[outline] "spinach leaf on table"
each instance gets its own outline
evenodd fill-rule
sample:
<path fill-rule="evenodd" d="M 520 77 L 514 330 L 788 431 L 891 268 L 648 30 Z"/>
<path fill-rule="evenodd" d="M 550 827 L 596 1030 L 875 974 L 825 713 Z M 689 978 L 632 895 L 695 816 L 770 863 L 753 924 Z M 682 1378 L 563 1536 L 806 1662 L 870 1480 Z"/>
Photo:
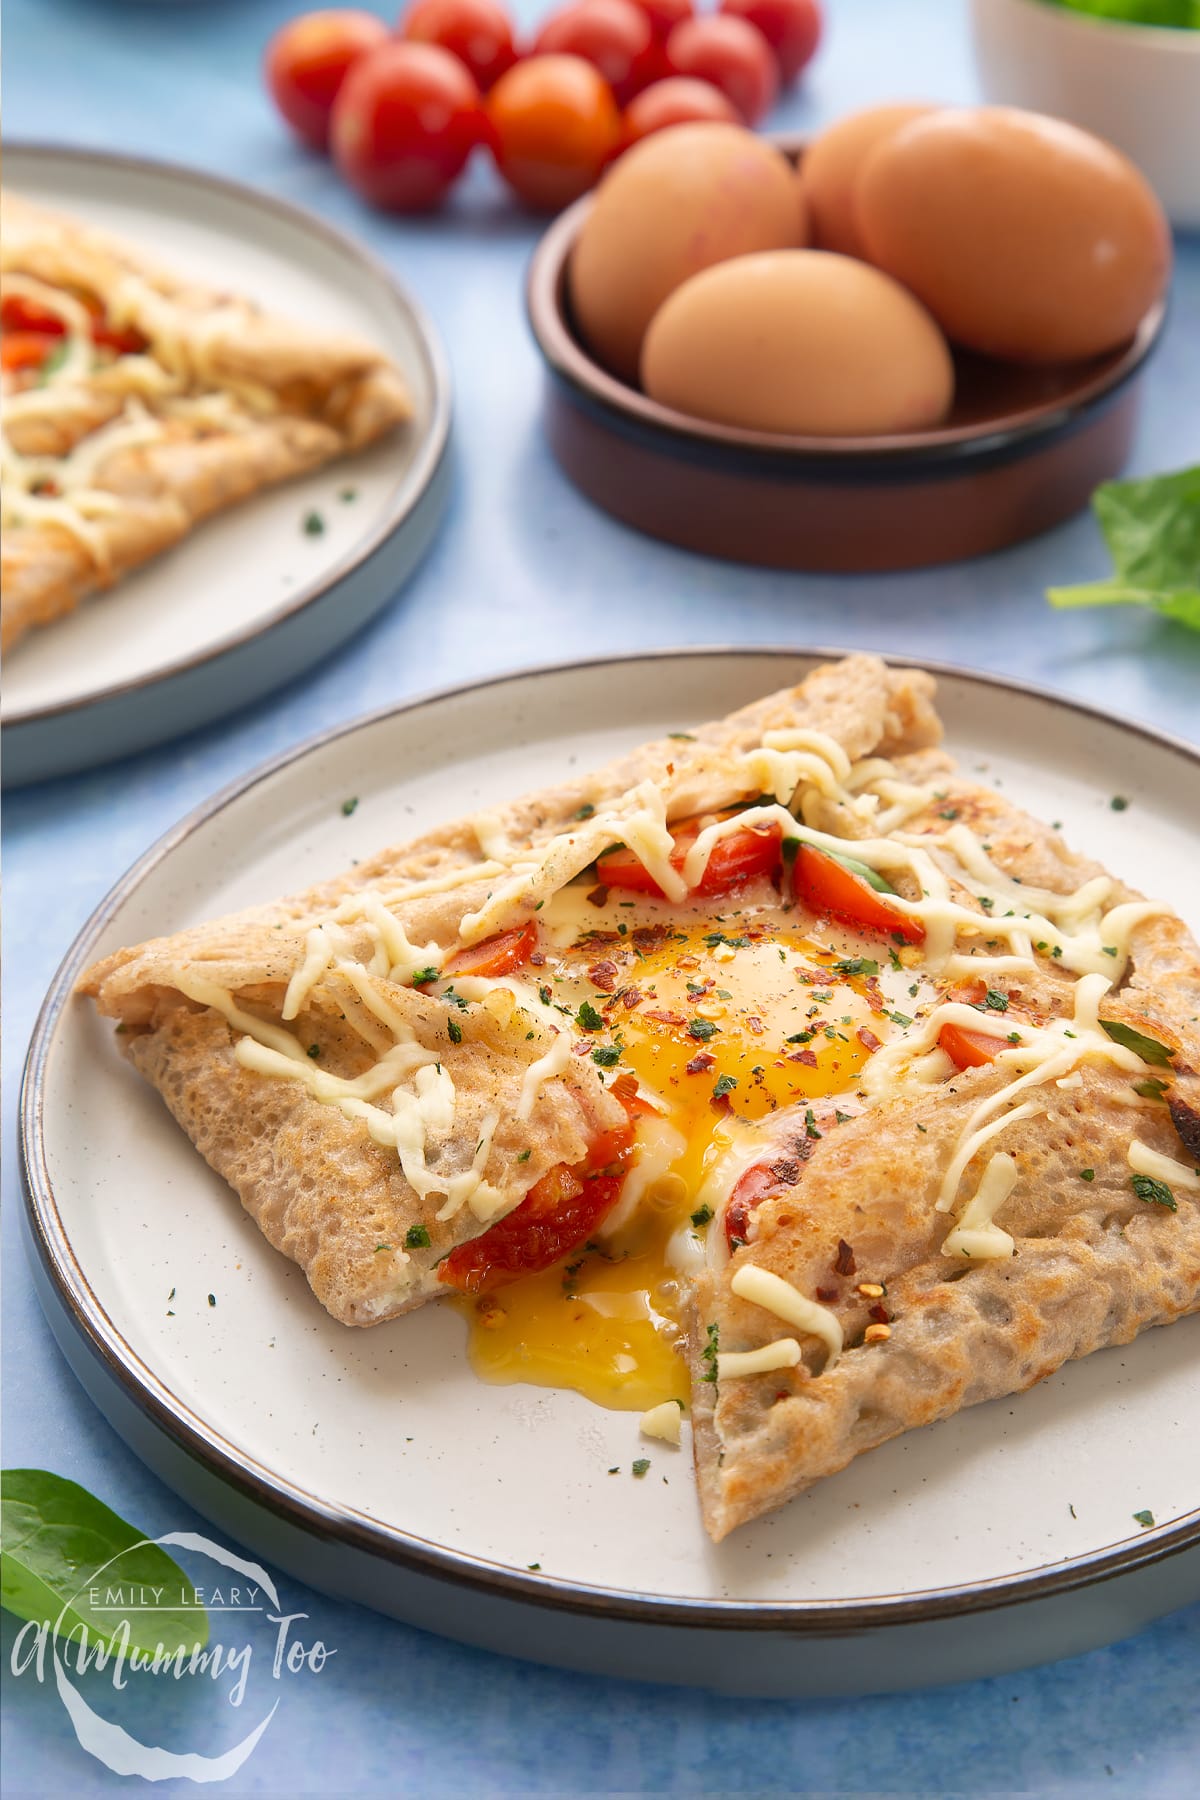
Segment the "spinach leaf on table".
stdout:
<path fill-rule="evenodd" d="M 1093 507 L 1113 557 L 1115 575 L 1105 581 L 1048 590 L 1047 598 L 1057 607 L 1121 604 L 1141 604 L 1192 629 L 1200 630 L 1200 469 L 1199 465 L 1175 473 L 1103 484 L 1093 496 Z"/>
<path fill-rule="evenodd" d="M 3 1503 L 0 1566 L 0 1604 L 21 1619 L 54 1624 L 61 1618 L 60 1638 L 85 1625 L 89 1644 L 111 1644 L 123 1620 L 129 1625 L 129 1647 L 153 1653 L 160 1644 L 168 1656 L 182 1648 L 186 1653 L 208 1642 L 208 1617 L 190 1580 L 160 1546 L 145 1541 L 142 1533 L 76 1483 L 46 1470 L 5 1470 L 0 1477 L 0 1499 Z M 144 1600 L 153 1610 L 137 1610 Z"/>

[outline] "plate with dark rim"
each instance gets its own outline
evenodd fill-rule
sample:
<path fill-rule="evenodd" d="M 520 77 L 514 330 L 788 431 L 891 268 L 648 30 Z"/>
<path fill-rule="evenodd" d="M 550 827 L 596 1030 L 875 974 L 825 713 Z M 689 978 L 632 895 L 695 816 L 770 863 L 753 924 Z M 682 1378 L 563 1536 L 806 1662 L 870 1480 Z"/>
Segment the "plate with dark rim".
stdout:
<path fill-rule="evenodd" d="M 31 1265 L 48 1318 L 75 1373 L 120 1434 L 169 1483 L 226 1532 L 310 1584 L 468 1642 L 558 1665 L 765 1695 L 879 1691 L 969 1678 L 1092 1648 L 1200 1596 L 1200 1446 L 1189 1424 L 1200 1357 L 1200 1316 L 1075 1363 L 1020 1397 L 979 1406 L 884 1446 L 714 1549 L 702 1532 L 687 1449 L 639 1443 L 637 1412 L 602 1410 L 571 1391 L 479 1382 L 466 1361 L 464 1318 L 437 1304 L 370 1330 L 347 1330 L 322 1311 L 297 1268 L 275 1253 L 118 1053 L 111 1027 L 71 994 L 79 971 L 109 949 L 296 889 L 444 819 L 569 775 L 649 737 L 717 715 L 808 671 L 819 653 L 786 648 L 648 653 L 517 673 L 415 699 L 326 733 L 236 782 L 165 835 L 100 904 L 59 969 L 34 1032 L 23 1093 L 22 1129 Z M 1200 751 L 1060 697 L 988 676 L 944 668 L 938 680 L 949 745 L 967 770 L 1064 826 L 1067 837 L 1198 914 L 1193 874 L 1200 827 Z M 630 1478 L 633 1458 L 651 1457 L 645 1478 Z"/>
<path fill-rule="evenodd" d="M 391 601 L 429 547 L 448 497 L 451 390 L 445 354 L 419 306 L 383 264 L 317 217 L 248 187 L 168 163 L 54 146 L 6 146 L 4 179 L 11 190 L 115 232 L 196 279 L 248 295 L 278 313 L 362 335 L 395 357 L 414 395 L 414 420 L 377 444 L 203 522 L 185 541 L 54 625 L 30 635 L 7 657 L 2 709 L 4 781 L 14 785 L 81 768 L 172 738 L 245 705 L 320 661 Z"/>
<path fill-rule="evenodd" d="M 553 221 L 533 254 L 527 280 L 527 310 L 533 335 L 546 367 L 544 419 L 551 450 L 570 479 L 595 503 L 635 529 L 701 553 L 765 566 L 824 571 L 884 571 L 939 564 L 991 552 L 1044 531 L 1085 507 L 1098 483 L 1120 472 L 1130 452 L 1145 365 L 1162 335 L 1167 303 L 1161 300 L 1146 314 L 1130 342 L 1085 363 L 1029 368 L 954 351 L 956 391 L 950 418 L 940 427 L 905 434 L 844 438 L 782 435 L 715 424 L 663 406 L 601 366 L 581 337 L 572 312 L 568 275 L 570 254 L 594 200 L 586 195 Z M 775 140 L 792 161 L 802 162 L 803 140 L 786 134 Z"/>

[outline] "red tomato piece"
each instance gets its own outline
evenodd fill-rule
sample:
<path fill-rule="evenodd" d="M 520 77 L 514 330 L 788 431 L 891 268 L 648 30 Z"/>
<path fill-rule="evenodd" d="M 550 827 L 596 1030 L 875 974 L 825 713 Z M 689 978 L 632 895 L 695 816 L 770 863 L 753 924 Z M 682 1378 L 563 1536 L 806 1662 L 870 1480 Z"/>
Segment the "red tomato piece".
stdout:
<path fill-rule="evenodd" d="M 347 181 L 375 207 L 398 212 L 424 211 L 439 205 L 485 135 L 485 116 L 476 82 L 462 62 L 445 49 L 430 44 L 389 42 L 360 60 L 353 66 L 335 102 L 331 138 L 334 160 Z"/>
<path fill-rule="evenodd" d="M 5 332 L 35 333 L 51 337 L 65 336 L 65 326 L 58 316 L 24 296 L 10 294 L 4 296 L 0 306 L 0 322 Z"/>
<path fill-rule="evenodd" d="M 496 978 L 513 972 L 527 963 L 538 943 L 537 923 L 530 921 L 526 925 L 501 932 L 455 954 L 440 972 L 445 976 L 480 976 Z"/>
<path fill-rule="evenodd" d="M 381 19 L 362 10 L 332 9 L 305 14 L 288 22 L 269 42 L 265 59 L 266 82 L 279 112 L 302 140 L 319 150 L 328 147 L 334 102 L 352 64 L 367 52 L 388 41 L 389 32 Z"/>
<path fill-rule="evenodd" d="M 707 80 L 727 96 L 747 124 L 754 125 L 772 108 L 778 93 L 779 79 L 774 57 L 762 34 L 742 19 L 720 14 L 686 20 L 673 29 L 664 48 L 670 73 Z"/>
<path fill-rule="evenodd" d="M 1003 1045 L 1003 1039 L 981 1032 L 977 1032 L 953 1023 L 947 1023 L 940 1028 L 938 1044 L 951 1058 L 959 1069 L 982 1066 L 992 1062 Z"/>
<path fill-rule="evenodd" d="M 550 1267 L 585 1242 L 617 1201 L 621 1185 L 621 1176 L 577 1177 L 563 1165 L 558 1165 L 538 1182 L 515 1209 L 475 1239 L 454 1249 L 440 1264 L 438 1280 L 465 1293 L 480 1294 Z"/>
<path fill-rule="evenodd" d="M 534 43 L 534 54 L 573 54 L 592 64 L 610 85 L 619 106 L 623 106 L 665 71 L 662 49 L 655 41 L 649 19 L 632 0 L 580 0 L 555 14 L 543 25 Z"/>
<path fill-rule="evenodd" d="M 868 931 L 899 935 L 912 944 L 924 941 L 925 929 L 921 921 L 903 912 L 835 858 L 808 844 L 802 844 L 794 864 L 793 881 L 796 894 L 816 911 L 832 915 Z"/>
<path fill-rule="evenodd" d="M 713 849 L 703 876 L 692 892 L 701 897 L 714 897 L 726 893 L 738 883 L 775 873 L 781 861 L 781 831 L 776 824 L 751 826 L 718 840 Z M 604 854 L 598 861 L 598 876 L 603 885 L 662 896 L 662 890 L 632 851 L 622 847 Z M 680 870 L 700 830 L 699 824 L 686 824 L 672 833 L 675 848 L 670 857 L 671 865 Z"/>
<path fill-rule="evenodd" d="M 555 212 L 591 188 L 622 140 L 620 115 L 610 86 L 593 66 L 578 56 L 544 55 L 523 60 L 502 77 L 488 97 L 488 115 L 492 126 L 493 150 L 501 175 L 528 207 Z"/>
<path fill-rule="evenodd" d="M 745 1171 L 734 1186 L 725 1210 L 724 1225 L 727 1245 L 730 1253 L 747 1241 L 750 1211 L 767 1198 L 783 1192 L 786 1185 L 767 1164 L 756 1164 Z"/>
<path fill-rule="evenodd" d="M 664 43 L 676 25 L 695 15 L 693 0 L 633 0 L 650 20 L 656 42 Z"/>
<path fill-rule="evenodd" d="M 720 0 L 719 10 L 722 14 L 742 19 L 760 31 L 774 54 L 784 84 L 791 83 L 814 55 L 821 37 L 823 21 L 819 0 Z"/>
<path fill-rule="evenodd" d="M 655 132 L 688 122 L 720 122 L 741 124 L 741 116 L 728 98 L 708 82 L 686 77 L 671 77 L 655 82 L 638 94 L 626 109 L 624 117 L 625 142 L 628 146 Z"/>
<path fill-rule="evenodd" d="M 470 71 L 481 90 L 486 92 L 518 59 L 512 22 L 498 0 L 416 0 L 415 4 L 403 15 L 397 27 L 397 35 L 404 40 L 438 45 L 458 57 Z"/>
<path fill-rule="evenodd" d="M 57 340 L 52 335 L 28 331 L 7 331 L 0 345 L 0 361 L 5 371 L 12 372 L 40 368 L 55 345 Z"/>

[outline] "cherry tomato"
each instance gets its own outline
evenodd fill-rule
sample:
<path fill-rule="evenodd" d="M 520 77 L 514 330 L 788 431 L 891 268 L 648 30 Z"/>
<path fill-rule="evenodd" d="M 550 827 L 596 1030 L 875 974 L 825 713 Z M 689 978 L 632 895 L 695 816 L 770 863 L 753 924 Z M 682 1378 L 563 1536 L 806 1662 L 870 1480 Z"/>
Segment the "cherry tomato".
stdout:
<path fill-rule="evenodd" d="M 415 4 L 403 15 L 397 27 L 397 35 L 405 40 L 439 45 L 458 57 L 470 71 L 482 91 L 487 91 L 517 60 L 512 22 L 498 0 L 415 0 Z"/>
<path fill-rule="evenodd" d="M 538 945 L 537 924 L 531 921 L 524 926 L 501 932 L 456 953 L 447 963 L 441 972 L 443 976 L 482 976 L 496 978 L 513 972 L 525 964 Z"/>
<path fill-rule="evenodd" d="M 606 1131 L 594 1143 L 585 1162 L 573 1168 L 561 1163 L 551 1168 L 512 1211 L 477 1238 L 455 1249 L 440 1265 L 439 1280 L 462 1291 L 480 1294 L 551 1266 L 585 1243 L 618 1199 L 632 1151 L 634 1117 L 651 1109 L 637 1097 L 635 1078 L 620 1077 L 610 1090 L 626 1107 L 627 1121 Z"/>
<path fill-rule="evenodd" d="M 574 54 L 592 64 L 608 82 L 619 105 L 623 106 L 664 71 L 663 52 L 655 42 L 649 20 L 632 0 L 580 0 L 554 15 L 544 24 L 534 43 L 534 54 Z"/>
<path fill-rule="evenodd" d="M 819 0 L 720 0 L 719 13 L 744 20 L 761 32 L 775 56 L 783 83 L 790 83 L 812 58 L 820 40 L 823 21 Z"/>
<path fill-rule="evenodd" d="M 664 44 L 674 26 L 694 16 L 695 10 L 692 0 L 634 0 L 650 21 L 655 40 Z"/>
<path fill-rule="evenodd" d="M 728 97 L 747 124 L 754 125 L 769 111 L 777 96 L 779 81 L 775 60 L 762 34 L 744 20 L 723 15 L 709 15 L 684 21 L 673 29 L 664 48 L 671 73 L 709 81 Z"/>
<path fill-rule="evenodd" d="M 690 122 L 720 122 L 741 123 L 741 116 L 728 98 L 708 82 L 684 77 L 671 77 L 656 82 L 641 92 L 627 107 L 624 116 L 625 142 L 627 146 L 651 134 L 678 124 Z"/>
<path fill-rule="evenodd" d="M 335 102 L 331 138 L 334 159 L 347 181 L 375 207 L 402 212 L 426 210 L 440 203 L 485 135 L 485 117 L 478 89 L 468 69 L 451 52 L 431 44 L 388 42 L 355 64 Z"/>
<path fill-rule="evenodd" d="M 66 334 L 66 326 L 58 315 L 23 296 L 9 294 L 0 305 L 0 319 L 6 331 L 32 332 L 43 336 L 60 338 Z M 72 290 L 92 316 L 91 333 L 94 342 L 122 354 L 145 350 L 147 340 L 134 328 L 115 328 L 105 320 L 99 300 L 93 295 Z"/>
<path fill-rule="evenodd" d="M 493 149 L 501 175 L 527 205 L 540 210 L 558 210 L 591 187 L 621 142 L 620 115 L 609 85 L 591 64 L 576 56 L 554 55 L 530 57 L 507 72 L 488 96 L 487 108 L 493 135 Z"/>
<path fill-rule="evenodd" d="M 362 55 L 388 41 L 388 29 L 378 17 L 361 10 L 333 9 L 304 14 L 288 23 L 270 40 L 265 57 L 265 73 L 269 90 L 280 113 L 300 138 L 318 150 L 329 145 L 331 116 L 335 98 L 352 64 Z"/>
<path fill-rule="evenodd" d="M 6 331 L 0 344 L 0 365 L 5 371 L 12 372 L 40 368 L 58 340 L 53 336 L 39 332 L 23 331 Z"/>
<path fill-rule="evenodd" d="M 921 921 L 890 904 L 887 899 L 836 858 L 808 844 L 801 844 L 794 866 L 793 882 L 796 893 L 815 911 L 830 914 L 869 931 L 900 935 L 909 943 L 923 942 L 926 934 Z"/>
<path fill-rule="evenodd" d="M 781 834 L 778 825 L 750 827 L 717 840 L 700 881 L 692 892 L 701 897 L 712 897 L 726 893 L 736 884 L 761 876 L 770 876 L 779 868 L 781 857 Z M 604 854 L 598 861 L 598 876 L 602 884 L 627 890 L 661 895 L 662 891 L 639 859 L 628 848 L 622 847 Z M 669 858 L 672 866 L 680 869 L 701 827 L 692 823 L 674 831 L 675 849 Z"/>
<path fill-rule="evenodd" d="M 998 1052 L 1003 1046 L 1003 1040 L 982 1032 L 976 1032 L 953 1023 L 947 1023 L 941 1028 L 938 1039 L 939 1045 L 951 1058 L 960 1070 L 969 1067 L 983 1066 L 993 1061 Z"/>

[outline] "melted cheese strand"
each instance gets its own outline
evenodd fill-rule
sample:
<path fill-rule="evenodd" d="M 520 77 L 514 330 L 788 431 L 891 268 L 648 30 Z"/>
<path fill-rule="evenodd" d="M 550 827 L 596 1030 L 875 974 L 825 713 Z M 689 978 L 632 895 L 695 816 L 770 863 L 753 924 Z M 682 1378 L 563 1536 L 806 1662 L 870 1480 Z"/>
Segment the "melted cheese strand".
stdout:
<path fill-rule="evenodd" d="M 949 1256 L 959 1255 L 974 1260 L 990 1260 L 1012 1257 L 1015 1252 L 1015 1241 L 1010 1234 L 994 1223 L 994 1215 L 1008 1198 L 1019 1179 L 1017 1168 L 1011 1156 L 1004 1153 L 992 1154 L 974 1195 L 943 1242 L 940 1253 Z M 1020 1107 L 1010 1118 L 1028 1110 Z"/>
<path fill-rule="evenodd" d="M 986 1125 L 976 1126 L 974 1120 L 994 1103 L 987 1100 L 977 1108 L 960 1139 L 941 1184 L 935 1210 L 943 1213 L 952 1211 L 961 1179 L 966 1168 L 985 1143 L 1019 1120 L 1043 1116 L 1046 1109 L 1030 1101 L 1012 1108 Z M 1038 1083 L 1050 1079 L 1051 1064 L 1046 1069 L 1032 1071 L 994 1098 L 996 1102 L 1006 1099 L 1025 1083 Z"/>
<path fill-rule="evenodd" d="M 717 1377 L 719 1383 L 732 1378 L 758 1374 L 797 1366 L 801 1359 L 800 1345 L 795 1338 L 783 1338 L 762 1346 L 755 1350 L 740 1352 L 717 1352 Z"/>
<path fill-rule="evenodd" d="M 1127 1159 L 1130 1169 L 1136 1173 L 1194 1192 L 1200 1192 L 1200 1172 L 1154 1149 L 1135 1138 L 1130 1142 Z"/>
<path fill-rule="evenodd" d="M 747 1262 L 737 1269 L 730 1282 L 731 1290 L 738 1296 L 771 1312 L 799 1330 L 817 1337 L 827 1346 L 829 1352 L 824 1369 L 829 1370 L 840 1357 L 844 1340 L 841 1324 L 833 1312 L 804 1296 L 789 1282 L 769 1271 Z"/>

